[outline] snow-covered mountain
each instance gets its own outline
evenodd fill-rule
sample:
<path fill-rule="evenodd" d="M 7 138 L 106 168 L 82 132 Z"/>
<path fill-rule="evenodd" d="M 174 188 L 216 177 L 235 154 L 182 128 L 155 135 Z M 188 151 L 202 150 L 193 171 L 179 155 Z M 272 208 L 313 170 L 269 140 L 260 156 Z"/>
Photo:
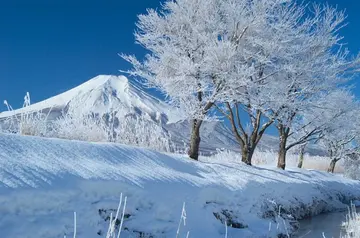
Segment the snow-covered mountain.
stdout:
<path fill-rule="evenodd" d="M 7 111 L 0 113 L 0 121 L 12 116 L 23 112 L 40 111 L 47 113 L 50 120 L 55 119 L 70 107 L 74 109 L 101 114 L 108 112 L 110 108 L 116 111 L 119 118 L 131 115 L 141 115 L 151 120 L 161 124 L 165 130 L 169 131 L 174 141 L 179 147 L 186 146 L 189 139 L 190 131 L 189 122 L 181 120 L 181 112 L 174 109 L 164 102 L 144 91 L 139 85 L 123 76 L 104 75 L 100 75 L 70 90 L 40 102 L 31 105 L 27 107 L 11 111 Z M 240 149 L 234 138 L 230 129 L 221 122 L 208 122 L 203 124 L 201 134 L 201 150 L 205 155 L 219 148 L 229 149 L 238 151 Z M 277 150 L 278 140 L 276 137 L 265 135 L 259 146 L 261 149 L 270 150 Z M 320 151 L 313 150 L 314 155 Z"/>
<path fill-rule="evenodd" d="M 39 111 L 46 112 L 50 111 L 51 118 L 55 117 L 64 110 L 70 107 L 77 108 L 78 110 L 89 111 L 101 114 L 108 112 L 110 107 L 118 111 L 118 116 L 124 116 L 130 114 L 146 114 L 155 120 L 159 120 L 162 114 L 167 116 L 168 119 L 176 119 L 170 117 L 176 113 L 169 113 L 169 108 L 165 103 L 154 97 L 146 93 L 134 83 L 130 82 L 125 76 L 100 75 L 70 90 L 45 100 L 11 112 L 8 111 L 0 113 L 0 118 L 8 117 L 12 115 L 26 111 Z"/>

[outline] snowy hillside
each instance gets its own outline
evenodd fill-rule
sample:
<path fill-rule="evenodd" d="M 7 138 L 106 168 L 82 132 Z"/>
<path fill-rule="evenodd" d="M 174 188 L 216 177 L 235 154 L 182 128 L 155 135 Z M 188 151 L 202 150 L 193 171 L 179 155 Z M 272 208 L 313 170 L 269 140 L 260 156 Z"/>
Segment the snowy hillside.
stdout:
<path fill-rule="evenodd" d="M 181 211 L 184 201 L 187 214 L 185 228 L 181 224 L 180 237 L 185 237 L 188 230 L 193 238 L 205 237 L 218 238 L 223 237 L 226 231 L 224 221 L 228 224 L 228 237 L 273 237 L 279 233 L 291 233 L 296 226 L 294 218 L 299 219 L 310 215 L 345 207 L 351 199 L 360 199 L 360 183 L 331 174 L 316 171 L 296 170 L 282 171 L 270 168 L 258 167 L 250 167 L 230 160 L 224 161 L 202 158 L 200 162 L 191 161 L 182 156 L 166 154 L 139 148 L 105 143 L 93 143 L 0 134 L 0 223 L 1 237 L 23 238 L 30 237 L 43 238 L 72 237 L 73 228 L 73 212 L 77 211 L 77 238 L 105 237 L 110 212 L 115 212 L 121 192 L 128 197 L 123 228 L 122 237 L 175 237 L 178 228 Z M 276 216 L 279 206 L 282 212 L 281 217 Z M 269 223 L 272 227 L 269 232 Z"/>

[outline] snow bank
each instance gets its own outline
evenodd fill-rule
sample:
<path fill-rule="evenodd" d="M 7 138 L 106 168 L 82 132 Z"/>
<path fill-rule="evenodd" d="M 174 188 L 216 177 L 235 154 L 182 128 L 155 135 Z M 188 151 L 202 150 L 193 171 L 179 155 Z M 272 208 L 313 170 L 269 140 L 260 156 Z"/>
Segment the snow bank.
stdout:
<path fill-rule="evenodd" d="M 128 198 L 122 237 L 138 237 L 142 235 L 146 237 L 175 237 L 179 222 L 182 206 L 185 201 L 187 214 L 186 227 L 181 226 L 180 237 L 185 237 L 190 230 L 190 237 L 225 237 L 225 223 L 234 226 L 228 228 L 228 237 L 249 237 L 274 236 L 278 233 L 291 233 L 296 226 L 295 220 L 311 215 L 346 207 L 344 203 L 360 198 L 360 183 L 334 175 L 316 171 L 294 170 L 284 171 L 263 167 L 249 167 L 231 160 L 204 158 L 199 162 L 191 161 L 180 155 L 162 154 L 154 151 L 122 145 L 103 143 L 92 143 L 0 134 L 0 215 L 0 225 L 1 237 L 29 237 L 46 238 L 67 236 L 72 238 L 73 222 L 73 212 L 77 211 L 77 238 L 105 237 L 110 212 L 116 211 L 120 193 L 123 192 Z"/>

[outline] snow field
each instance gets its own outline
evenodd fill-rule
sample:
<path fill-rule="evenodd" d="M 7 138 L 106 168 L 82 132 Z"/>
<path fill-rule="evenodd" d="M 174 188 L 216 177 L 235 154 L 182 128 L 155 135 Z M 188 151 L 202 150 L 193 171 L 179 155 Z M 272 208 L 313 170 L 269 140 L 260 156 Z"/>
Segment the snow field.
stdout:
<path fill-rule="evenodd" d="M 295 219 L 345 207 L 350 200 L 360 198 L 360 182 L 346 179 L 339 176 L 317 171 L 294 169 L 283 171 L 275 169 L 271 166 L 259 167 L 249 167 L 228 158 L 222 160 L 203 157 L 200 162 L 194 162 L 181 155 L 164 154 L 149 150 L 129 146 L 106 143 L 93 143 L 1 134 L 0 140 L 0 228 L 3 237 L 33 237 L 42 238 L 72 236 L 73 228 L 73 211 L 77 212 L 77 237 L 105 237 L 111 212 L 116 213 L 120 192 L 128 197 L 121 237 L 139 237 L 140 234 L 157 237 L 176 237 L 182 205 L 185 201 L 187 214 L 186 226 L 181 228 L 179 237 L 185 237 L 189 230 L 189 237 L 225 237 L 225 223 L 233 225 L 227 229 L 228 237 L 272 237 L 279 233 L 292 233 L 296 226 Z M 269 223 L 272 227 L 269 232 Z"/>

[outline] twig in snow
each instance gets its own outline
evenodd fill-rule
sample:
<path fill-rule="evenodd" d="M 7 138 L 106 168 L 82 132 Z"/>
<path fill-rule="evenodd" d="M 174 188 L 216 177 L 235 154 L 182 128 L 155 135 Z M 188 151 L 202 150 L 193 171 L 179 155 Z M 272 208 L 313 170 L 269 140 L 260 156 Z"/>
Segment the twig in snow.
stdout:
<path fill-rule="evenodd" d="M 116 238 L 114 237 L 120 238 L 120 236 L 122 228 L 125 212 L 127 197 L 124 198 L 124 203 L 120 221 L 120 223 L 117 236 L 116 235 L 115 228 L 116 230 L 116 223 L 118 219 L 120 210 L 122 203 L 123 198 L 123 194 L 121 193 L 119 202 L 116 214 L 114 219 L 113 220 L 113 215 L 111 212 L 110 217 L 110 221 L 109 228 L 107 233 L 106 238 Z"/>
<path fill-rule="evenodd" d="M 127 200 L 127 197 L 125 197 L 124 201 L 123 212 L 122 210 L 122 215 L 119 228 L 118 234 L 117 238 L 120 238 L 120 235 L 122 228 L 124 217 Z"/>
<path fill-rule="evenodd" d="M 307 233 L 299 237 L 300 238 L 301 238 L 305 237 L 313 231 L 309 230 Z"/>
<path fill-rule="evenodd" d="M 229 237 L 228 236 L 228 230 L 227 225 L 227 221 L 226 218 L 224 223 L 225 225 L 225 238 Z"/>
<path fill-rule="evenodd" d="M 186 214 L 185 203 L 184 201 L 183 205 L 180 219 L 176 235 L 176 238 L 178 238 L 180 232 L 180 228 L 182 221 L 184 222 L 184 226 L 186 226 Z"/>
<path fill-rule="evenodd" d="M 74 233 L 73 238 L 76 238 L 76 232 L 77 232 L 76 228 L 77 224 L 76 217 L 76 212 L 74 212 Z"/>
<path fill-rule="evenodd" d="M 121 192 L 120 197 L 120 199 L 117 210 L 116 214 L 115 219 L 112 225 L 113 229 L 113 232 L 111 233 L 114 233 L 115 229 L 116 222 L 118 218 L 119 213 L 122 203 L 122 198 L 123 194 Z M 119 234 L 118 235 L 119 237 Z"/>
<path fill-rule="evenodd" d="M 110 215 L 109 226 L 108 231 L 106 237 L 106 238 L 110 238 L 111 236 L 112 228 L 113 220 L 112 216 L 113 218 L 112 212 Z"/>

